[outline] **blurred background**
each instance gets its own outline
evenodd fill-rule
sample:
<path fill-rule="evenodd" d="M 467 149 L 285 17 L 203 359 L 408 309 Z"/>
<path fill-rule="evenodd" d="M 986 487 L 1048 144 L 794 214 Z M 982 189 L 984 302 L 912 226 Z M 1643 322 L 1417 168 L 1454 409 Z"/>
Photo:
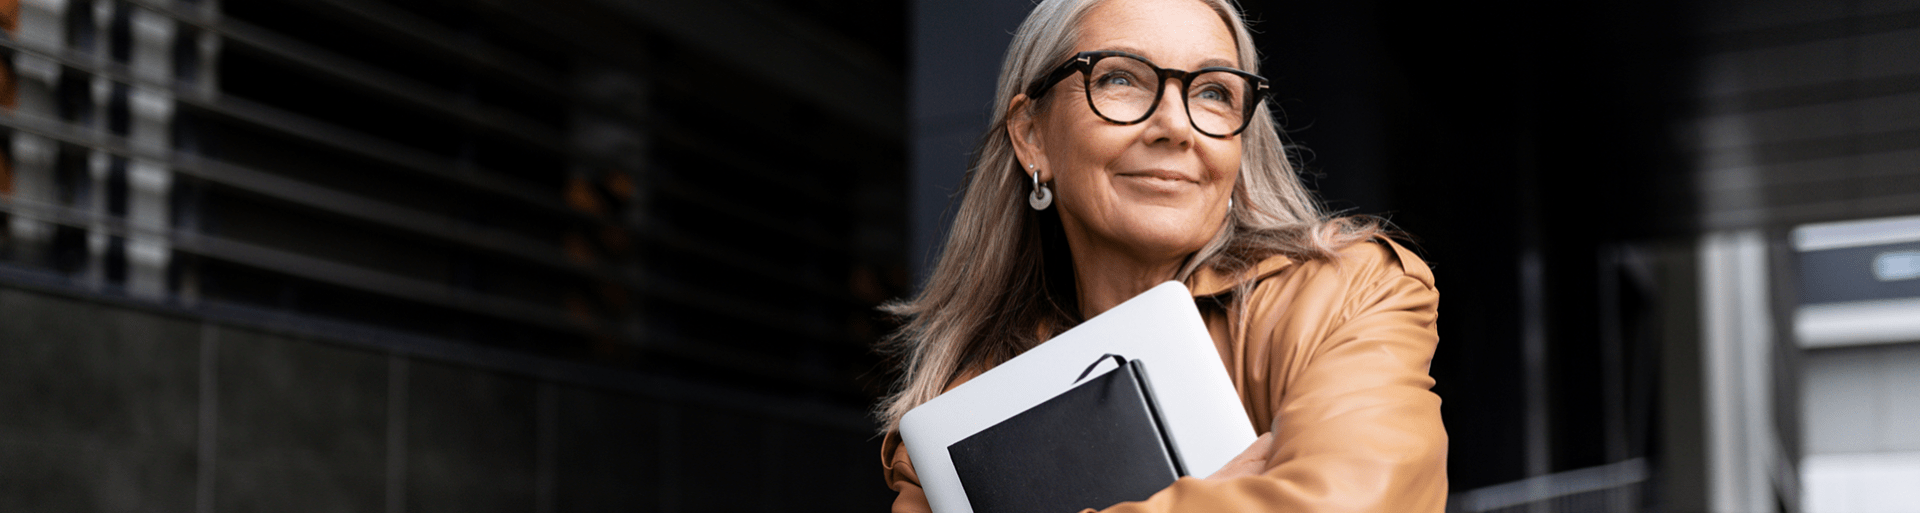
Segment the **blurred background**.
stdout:
<path fill-rule="evenodd" d="M 1001 53 L 1031 2 L 951 0 L 4 0 L 0 100 L 0 511 L 880 511 L 888 504 L 869 407 L 894 376 L 870 345 L 895 325 L 873 307 L 911 292 L 936 253 L 971 145 L 985 127 Z M 1412 235 L 1443 290 L 1441 344 L 1432 367 L 1452 442 L 1450 511 L 1920 512 L 1920 3 L 1912 0 L 1635 0 L 1557 3 L 1244 0 L 1289 140 L 1310 184 L 1337 210 L 1386 216 Z"/>

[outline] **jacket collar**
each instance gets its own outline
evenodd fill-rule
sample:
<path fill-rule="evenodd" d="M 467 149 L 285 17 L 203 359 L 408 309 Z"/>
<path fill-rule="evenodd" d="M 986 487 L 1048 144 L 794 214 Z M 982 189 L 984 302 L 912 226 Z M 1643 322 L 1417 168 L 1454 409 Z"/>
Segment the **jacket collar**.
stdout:
<path fill-rule="evenodd" d="M 1275 255 L 1262 260 L 1253 266 L 1231 275 L 1224 274 L 1209 266 L 1203 266 L 1190 276 L 1186 284 L 1195 298 L 1214 296 L 1229 292 L 1236 286 L 1243 282 L 1260 280 L 1291 267 L 1296 261 L 1283 255 Z"/>

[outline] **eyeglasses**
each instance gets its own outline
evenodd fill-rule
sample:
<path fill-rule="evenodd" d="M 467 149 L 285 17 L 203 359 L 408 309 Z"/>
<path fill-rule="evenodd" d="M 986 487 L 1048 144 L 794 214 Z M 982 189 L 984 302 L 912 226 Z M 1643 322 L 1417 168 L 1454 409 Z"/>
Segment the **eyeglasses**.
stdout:
<path fill-rule="evenodd" d="M 1229 67 L 1208 67 L 1192 72 L 1157 67 L 1143 57 L 1120 51 L 1090 51 L 1078 53 L 1042 80 L 1029 88 L 1028 98 L 1038 99 L 1064 78 L 1077 72 L 1083 75 L 1087 100 L 1094 113 L 1107 121 L 1123 125 L 1137 124 L 1149 118 L 1157 108 L 1168 79 L 1180 79 L 1185 93 L 1183 102 L 1192 125 L 1200 132 L 1216 138 L 1232 137 L 1243 131 L 1268 91 L 1268 80 L 1259 76 Z"/>

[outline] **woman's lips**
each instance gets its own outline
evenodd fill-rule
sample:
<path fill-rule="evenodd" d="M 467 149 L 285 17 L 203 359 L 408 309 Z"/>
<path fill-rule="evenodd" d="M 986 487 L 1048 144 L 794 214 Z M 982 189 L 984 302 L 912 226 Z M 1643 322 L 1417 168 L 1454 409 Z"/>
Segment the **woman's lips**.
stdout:
<path fill-rule="evenodd" d="M 1168 170 L 1152 170 L 1146 171 L 1121 173 L 1116 177 L 1132 185 L 1128 188 L 1133 188 L 1138 191 L 1155 195 L 1178 194 L 1188 190 L 1199 185 L 1198 181 L 1183 174 Z"/>
<path fill-rule="evenodd" d="M 1154 181 L 1177 182 L 1182 182 L 1198 184 L 1198 180 L 1184 174 L 1175 171 L 1167 170 L 1149 170 L 1143 171 L 1120 173 L 1119 176 L 1124 177 Z"/>

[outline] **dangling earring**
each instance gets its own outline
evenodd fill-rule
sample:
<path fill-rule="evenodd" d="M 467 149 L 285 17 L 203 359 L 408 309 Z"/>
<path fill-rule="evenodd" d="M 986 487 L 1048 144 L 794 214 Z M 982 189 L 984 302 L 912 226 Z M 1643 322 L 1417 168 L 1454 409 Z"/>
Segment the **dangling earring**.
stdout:
<path fill-rule="evenodd" d="M 1052 194 L 1049 188 L 1039 182 L 1037 172 L 1034 172 L 1029 174 L 1032 177 L 1034 189 L 1029 198 L 1029 206 L 1036 211 L 1047 209 L 1051 204 L 1053 199 Z M 1035 166 L 1030 164 L 1028 167 L 1031 171 Z"/>

